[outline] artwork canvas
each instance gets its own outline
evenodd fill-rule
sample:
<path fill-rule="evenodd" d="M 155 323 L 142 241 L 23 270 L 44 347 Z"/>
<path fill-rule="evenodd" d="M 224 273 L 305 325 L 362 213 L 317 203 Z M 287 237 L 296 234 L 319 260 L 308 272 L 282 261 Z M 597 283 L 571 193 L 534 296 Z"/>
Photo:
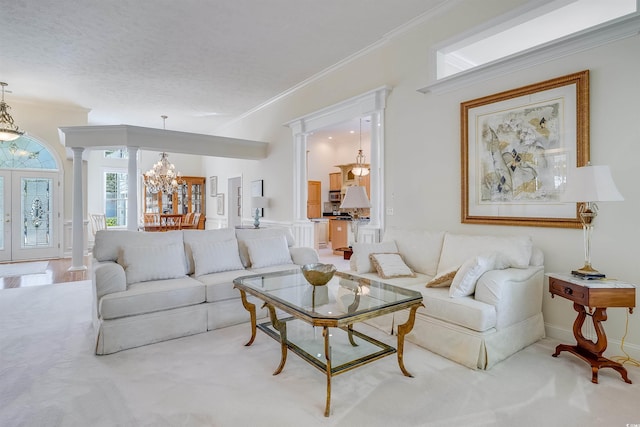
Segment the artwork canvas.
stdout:
<path fill-rule="evenodd" d="M 572 227 L 580 227 L 576 204 L 562 202 L 570 169 L 587 164 L 589 151 L 588 128 L 588 70 L 567 76 L 462 103 L 462 222 L 467 223 Z"/>
<path fill-rule="evenodd" d="M 220 215 L 224 215 L 224 193 L 218 193 L 217 196 L 217 214 Z"/>
<path fill-rule="evenodd" d="M 211 197 L 216 197 L 218 193 L 217 192 L 217 176 L 211 176 L 209 186 L 210 184 L 210 193 Z"/>

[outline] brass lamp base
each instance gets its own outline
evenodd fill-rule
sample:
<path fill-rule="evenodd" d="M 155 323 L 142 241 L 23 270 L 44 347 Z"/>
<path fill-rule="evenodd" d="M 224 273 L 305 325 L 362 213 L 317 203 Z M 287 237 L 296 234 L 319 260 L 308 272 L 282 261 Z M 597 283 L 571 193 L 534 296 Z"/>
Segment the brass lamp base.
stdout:
<path fill-rule="evenodd" d="M 598 271 L 592 268 L 590 264 L 585 264 L 584 266 L 576 270 L 573 270 L 572 273 L 575 276 L 586 279 L 595 279 L 606 278 L 605 274 L 601 273 Z"/>

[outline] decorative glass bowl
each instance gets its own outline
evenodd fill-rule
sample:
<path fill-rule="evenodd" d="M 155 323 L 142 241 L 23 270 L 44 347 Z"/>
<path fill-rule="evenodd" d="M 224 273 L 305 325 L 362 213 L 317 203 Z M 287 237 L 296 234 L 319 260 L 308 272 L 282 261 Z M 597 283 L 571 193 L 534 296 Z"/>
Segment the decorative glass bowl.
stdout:
<path fill-rule="evenodd" d="M 300 267 L 305 278 L 311 285 L 316 286 L 322 286 L 327 284 L 331 279 L 336 271 L 335 265 L 331 264 L 313 263 L 315 264 L 307 264 Z"/>

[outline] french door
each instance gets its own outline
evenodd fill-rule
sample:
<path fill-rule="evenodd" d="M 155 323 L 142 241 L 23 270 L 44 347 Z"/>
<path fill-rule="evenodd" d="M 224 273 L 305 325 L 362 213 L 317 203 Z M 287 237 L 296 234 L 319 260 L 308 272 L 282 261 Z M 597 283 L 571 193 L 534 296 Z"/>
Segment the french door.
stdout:
<path fill-rule="evenodd" d="M 14 261 L 49 258 L 56 258 L 60 255 L 59 242 L 58 172 L 16 170 L 0 170 L 0 261 Z"/>

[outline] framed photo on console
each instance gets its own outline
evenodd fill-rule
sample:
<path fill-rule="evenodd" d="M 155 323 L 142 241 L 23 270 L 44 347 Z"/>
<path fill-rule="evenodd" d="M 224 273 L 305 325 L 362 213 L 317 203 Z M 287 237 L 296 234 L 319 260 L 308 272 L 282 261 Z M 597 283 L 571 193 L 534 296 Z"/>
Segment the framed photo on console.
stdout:
<path fill-rule="evenodd" d="M 461 219 L 463 223 L 578 228 L 582 226 L 578 214 L 577 203 L 561 202 L 570 171 L 589 162 L 589 70 L 580 72 L 461 103 L 461 187 L 462 208 Z"/>

